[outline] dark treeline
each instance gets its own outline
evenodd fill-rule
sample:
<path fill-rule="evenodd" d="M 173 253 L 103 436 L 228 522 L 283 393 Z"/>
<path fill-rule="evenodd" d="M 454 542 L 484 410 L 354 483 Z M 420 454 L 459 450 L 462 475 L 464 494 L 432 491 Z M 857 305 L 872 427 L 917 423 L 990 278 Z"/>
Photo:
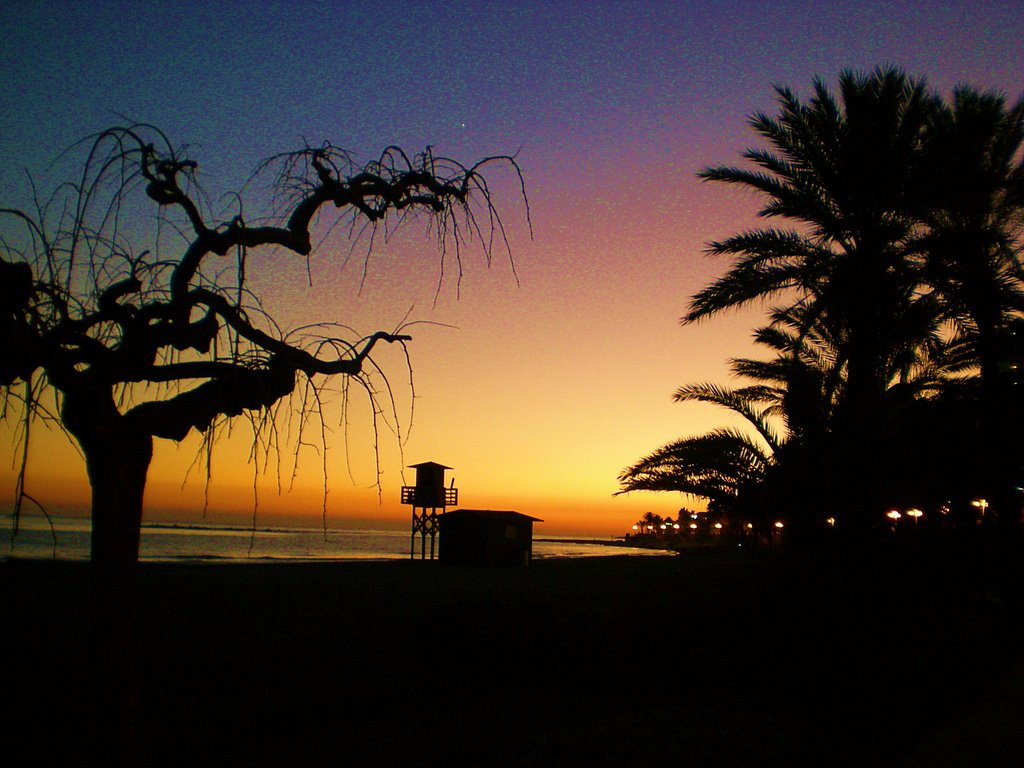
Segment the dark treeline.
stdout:
<path fill-rule="evenodd" d="M 621 472 L 622 491 L 675 491 L 707 499 L 710 517 L 736 527 L 768 527 L 781 520 L 796 537 L 816 532 L 861 541 L 896 529 L 998 531 L 1001 539 L 1020 532 L 1024 413 L 1020 387 L 1024 350 L 1024 287 L 1021 260 L 1024 213 L 1024 100 L 1010 107 L 1004 96 L 962 85 L 948 99 L 895 68 L 840 75 L 837 93 L 818 80 L 806 101 L 786 87 L 777 87 L 777 114 L 755 114 L 749 121 L 764 145 L 744 151 L 745 165 L 706 168 L 700 178 L 752 190 L 762 198 L 765 225 L 708 245 L 709 254 L 730 259 L 728 271 L 693 297 L 682 323 L 699 322 L 731 309 L 763 300 L 769 308 L 765 324 L 754 331 L 755 341 L 769 353 L 762 359 L 732 359 L 732 371 L 746 383 L 732 388 L 707 383 L 682 386 L 675 400 L 711 402 L 743 415 L 753 430 L 722 429 L 668 443 Z"/>

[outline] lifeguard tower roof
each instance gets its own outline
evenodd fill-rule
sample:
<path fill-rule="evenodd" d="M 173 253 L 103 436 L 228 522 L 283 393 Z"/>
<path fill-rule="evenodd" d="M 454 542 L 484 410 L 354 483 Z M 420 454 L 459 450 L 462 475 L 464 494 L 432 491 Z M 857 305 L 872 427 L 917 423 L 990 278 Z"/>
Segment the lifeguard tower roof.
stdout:
<path fill-rule="evenodd" d="M 452 469 L 451 467 L 431 461 L 427 461 L 412 465 L 408 465 L 408 468 L 412 468 L 416 469 L 428 467 L 432 467 L 446 470 L 448 469 Z"/>

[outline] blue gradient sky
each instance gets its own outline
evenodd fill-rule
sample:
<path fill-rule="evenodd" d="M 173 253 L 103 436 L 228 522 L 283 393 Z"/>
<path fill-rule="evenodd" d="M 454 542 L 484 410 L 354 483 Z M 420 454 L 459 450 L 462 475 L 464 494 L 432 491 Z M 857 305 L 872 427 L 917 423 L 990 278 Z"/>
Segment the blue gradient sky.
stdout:
<path fill-rule="evenodd" d="M 773 110 L 772 83 L 787 84 L 806 94 L 814 75 L 832 81 L 841 69 L 896 64 L 947 93 L 960 80 L 1018 97 L 1024 90 L 1024 2 L 851 3 L 847 2 L 577 3 L 195 3 L 11 2 L 0 5 L 0 204 L 24 204 L 26 167 L 45 190 L 69 175 L 75 154 L 54 161 L 60 151 L 91 132 L 128 120 L 157 124 L 178 143 L 192 145 L 204 185 L 215 195 L 240 188 L 257 162 L 271 154 L 328 140 L 367 158 L 391 143 L 471 161 L 488 154 L 518 152 L 528 188 L 535 232 L 531 240 L 509 178 L 498 176 L 519 283 L 506 260 L 468 259 L 459 294 L 449 278 L 435 299 L 439 256 L 415 237 L 399 239 L 375 255 L 361 292 L 358 264 L 341 270 L 338 252 L 323 252 L 313 266 L 314 289 L 306 289 L 304 265 L 270 257 L 255 284 L 273 310 L 292 323 L 329 318 L 368 331 L 395 326 L 404 316 L 455 326 L 419 325 L 411 348 L 417 395 L 414 427 L 402 455 L 384 438 L 380 499 L 366 417 L 354 413 L 347 459 L 337 430 L 328 462 L 328 516 L 386 523 L 405 515 L 397 503 L 402 465 L 430 459 L 452 465 L 465 507 L 511 508 L 546 519 L 546 532 L 620 533 L 645 511 L 673 515 L 685 499 L 654 495 L 612 498 L 621 468 L 668 440 L 727 422 L 714 408 L 670 402 L 680 383 L 726 379 L 728 358 L 747 353 L 756 312 L 730 315 L 697 327 L 678 326 L 688 298 L 725 267 L 701 254 L 705 242 L 751 225 L 757 201 L 736 191 L 699 184 L 694 174 L 705 165 L 734 161 L 754 139 L 744 121 L 754 110 Z M 194 510 L 202 501 L 202 484 L 184 478 L 196 445 L 160 447 L 150 477 L 152 516 L 167 508 Z M 55 437 L 42 440 L 30 482 L 56 505 L 82 499 L 84 474 L 77 456 Z M 292 492 L 279 496 L 274 482 L 259 480 L 259 509 L 267 521 L 291 514 L 320 515 L 319 457 L 306 457 Z M 226 443 L 211 493 L 214 511 L 251 510 L 253 478 L 244 447 Z M 381 362 L 403 383 L 402 360 L 385 356 Z"/>

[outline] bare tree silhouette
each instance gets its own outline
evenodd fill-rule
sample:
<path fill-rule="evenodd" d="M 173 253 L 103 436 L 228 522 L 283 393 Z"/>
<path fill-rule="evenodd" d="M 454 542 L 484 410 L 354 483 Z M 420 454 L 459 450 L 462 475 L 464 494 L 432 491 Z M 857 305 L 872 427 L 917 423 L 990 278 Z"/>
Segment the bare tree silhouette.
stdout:
<path fill-rule="evenodd" d="M 387 233 L 416 217 L 424 220 L 438 243 L 442 270 L 446 256 L 454 256 L 461 276 L 463 245 L 478 241 L 487 260 L 508 243 L 484 170 L 502 164 L 511 169 L 525 198 L 522 176 L 514 156 L 488 157 L 470 167 L 427 151 L 412 157 L 390 146 L 375 161 L 360 166 L 344 151 L 329 144 L 276 156 L 260 165 L 253 179 L 271 179 L 273 211 L 266 219 L 249 219 L 238 195 L 230 219 L 215 221 L 197 179 L 197 164 L 152 125 L 114 127 L 90 138 L 81 178 L 63 185 L 47 200 L 35 193 L 35 210 L 0 209 L 0 374 L 5 416 L 19 419 L 22 468 L 16 489 L 15 518 L 30 497 L 24 483 L 31 424 L 41 419 L 57 423 L 74 439 L 85 461 L 92 494 L 92 575 L 101 646 L 110 659 L 99 665 L 115 676 L 127 639 L 133 578 L 138 557 L 144 492 L 155 437 L 179 441 L 195 430 L 212 439 L 223 420 L 245 415 L 268 443 L 277 444 L 275 415 L 280 408 L 318 409 L 324 380 L 339 376 L 359 379 L 375 368 L 371 356 L 378 343 L 403 344 L 411 338 L 399 328 L 355 340 L 344 337 L 345 327 L 333 322 L 285 333 L 265 312 L 247 286 L 247 263 L 253 251 L 273 249 L 305 259 L 312 255 L 316 238 L 340 226 L 370 248 L 377 230 Z M 126 693 L 114 691 L 112 705 L 125 707 Z"/>

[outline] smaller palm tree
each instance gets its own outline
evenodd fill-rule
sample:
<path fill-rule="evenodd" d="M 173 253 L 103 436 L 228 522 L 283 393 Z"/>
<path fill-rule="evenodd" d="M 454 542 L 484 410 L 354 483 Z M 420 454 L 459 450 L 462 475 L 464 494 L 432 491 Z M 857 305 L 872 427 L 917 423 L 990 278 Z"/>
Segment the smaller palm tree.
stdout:
<path fill-rule="evenodd" d="M 713 384 L 699 384 L 680 388 L 675 395 L 676 402 L 697 401 L 714 403 L 741 415 L 754 427 L 755 435 L 738 429 L 722 428 L 703 435 L 685 438 L 663 446 L 626 469 L 620 475 L 621 493 L 640 491 L 673 491 L 708 500 L 711 511 L 735 507 L 738 501 L 747 497 L 763 483 L 781 442 L 768 417 L 774 395 L 768 389 L 755 386 L 730 390 Z"/>
<path fill-rule="evenodd" d="M 664 521 L 662 517 L 651 512 L 646 512 L 637 522 L 633 528 L 641 534 L 647 534 L 656 533 L 660 528 Z"/>

